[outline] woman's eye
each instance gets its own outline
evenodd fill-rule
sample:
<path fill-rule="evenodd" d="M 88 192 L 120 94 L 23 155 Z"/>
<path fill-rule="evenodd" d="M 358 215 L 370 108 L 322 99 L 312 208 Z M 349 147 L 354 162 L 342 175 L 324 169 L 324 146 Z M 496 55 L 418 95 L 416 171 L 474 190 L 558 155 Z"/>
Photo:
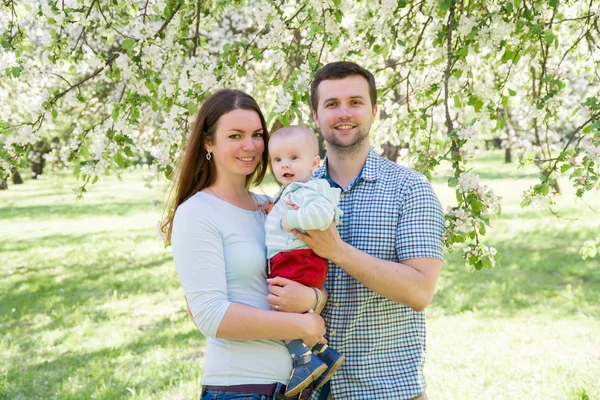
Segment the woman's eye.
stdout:
<path fill-rule="evenodd" d="M 254 137 L 261 138 L 265 135 L 262 133 L 256 133 L 255 132 Z"/>
<path fill-rule="evenodd" d="M 290 158 L 293 160 L 295 160 L 299 157 L 295 156 L 292 156 Z"/>

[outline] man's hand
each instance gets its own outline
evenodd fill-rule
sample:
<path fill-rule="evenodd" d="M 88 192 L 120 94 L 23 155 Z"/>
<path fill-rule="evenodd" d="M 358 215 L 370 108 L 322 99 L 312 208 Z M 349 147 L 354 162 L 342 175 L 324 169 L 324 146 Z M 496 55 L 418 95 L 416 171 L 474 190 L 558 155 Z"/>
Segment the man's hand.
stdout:
<path fill-rule="evenodd" d="M 272 279 L 267 279 L 268 286 L 270 294 L 267 297 L 267 301 L 271 304 L 271 308 L 275 310 L 278 305 L 277 311 L 281 311 L 299 313 L 304 313 L 313 308 L 315 304 L 315 293 L 313 289 L 291 280 L 281 277 L 276 277 Z"/>
<path fill-rule="evenodd" d="M 333 221 L 325 231 L 313 230 L 307 231 L 305 235 L 295 229 L 291 231 L 295 236 L 305 242 L 316 254 L 337 264 L 336 260 L 343 251 L 343 248 L 346 244 L 342 240 Z"/>

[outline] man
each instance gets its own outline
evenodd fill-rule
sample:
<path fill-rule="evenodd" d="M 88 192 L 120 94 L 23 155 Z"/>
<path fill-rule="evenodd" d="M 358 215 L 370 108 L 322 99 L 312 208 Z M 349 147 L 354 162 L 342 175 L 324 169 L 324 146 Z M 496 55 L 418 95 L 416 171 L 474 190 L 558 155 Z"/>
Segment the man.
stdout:
<path fill-rule="evenodd" d="M 313 178 L 326 178 L 331 185 L 343 189 L 339 206 L 344 212 L 338 229 L 331 225 L 327 231 L 309 231 L 306 235 L 296 232 L 297 237 L 303 240 L 320 256 L 331 261 L 325 286 L 330 297 L 322 314 L 326 322 L 329 344 L 347 357 L 346 362 L 323 389 L 313 395 L 313 399 L 426 399 L 423 371 L 426 339 L 424 309 L 432 300 L 442 263 L 442 234 L 444 230 L 444 215 L 440 204 L 428 181 L 419 173 L 384 159 L 370 148 L 369 131 L 377 112 L 375 83 L 372 73 L 354 63 L 337 62 L 326 65 L 316 73 L 311 86 L 311 103 L 314 120 L 327 144 L 327 157 L 321 168 L 315 171 Z"/>

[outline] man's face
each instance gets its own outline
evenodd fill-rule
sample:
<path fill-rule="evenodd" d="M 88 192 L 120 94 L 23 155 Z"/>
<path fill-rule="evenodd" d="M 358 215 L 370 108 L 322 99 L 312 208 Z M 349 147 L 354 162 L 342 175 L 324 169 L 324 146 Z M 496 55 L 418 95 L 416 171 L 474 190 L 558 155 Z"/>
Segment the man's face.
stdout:
<path fill-rule="evenodd" d="M 361 76 L 349 76 L 338 80 L 324 80 L 318 86 L 318 105 L 317 110 L 313 112 L 313 117 L 330 149 L 345 153 L 351 153 L 369 144 L 368 137 L 369 131 L 377 111 L 377 106 L 372 107 L 369 95 L 368 81 Z"/>

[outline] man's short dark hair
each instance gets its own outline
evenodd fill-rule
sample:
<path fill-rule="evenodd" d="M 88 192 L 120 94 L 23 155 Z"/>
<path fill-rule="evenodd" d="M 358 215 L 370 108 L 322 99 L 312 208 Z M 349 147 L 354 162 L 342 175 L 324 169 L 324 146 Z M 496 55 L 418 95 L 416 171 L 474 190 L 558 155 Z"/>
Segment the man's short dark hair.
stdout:
<path fill-rule="evenodd" d="M 325 80 L 337 80 L 345 78 L 349 76 L 361 76 L 367 80 L 369 87 L 369 93 L 372 107 L 375 107 L 377 100 L 377 91 L 374 76 L 368 70 L 353 62 L 340 61 L 327 64 L 320 69 L 315 75 L 311 84 L 311 106 L 313 111 L 317 111 L 319 99 L 318 96 L 318 87 L 321 82 Z"/>

